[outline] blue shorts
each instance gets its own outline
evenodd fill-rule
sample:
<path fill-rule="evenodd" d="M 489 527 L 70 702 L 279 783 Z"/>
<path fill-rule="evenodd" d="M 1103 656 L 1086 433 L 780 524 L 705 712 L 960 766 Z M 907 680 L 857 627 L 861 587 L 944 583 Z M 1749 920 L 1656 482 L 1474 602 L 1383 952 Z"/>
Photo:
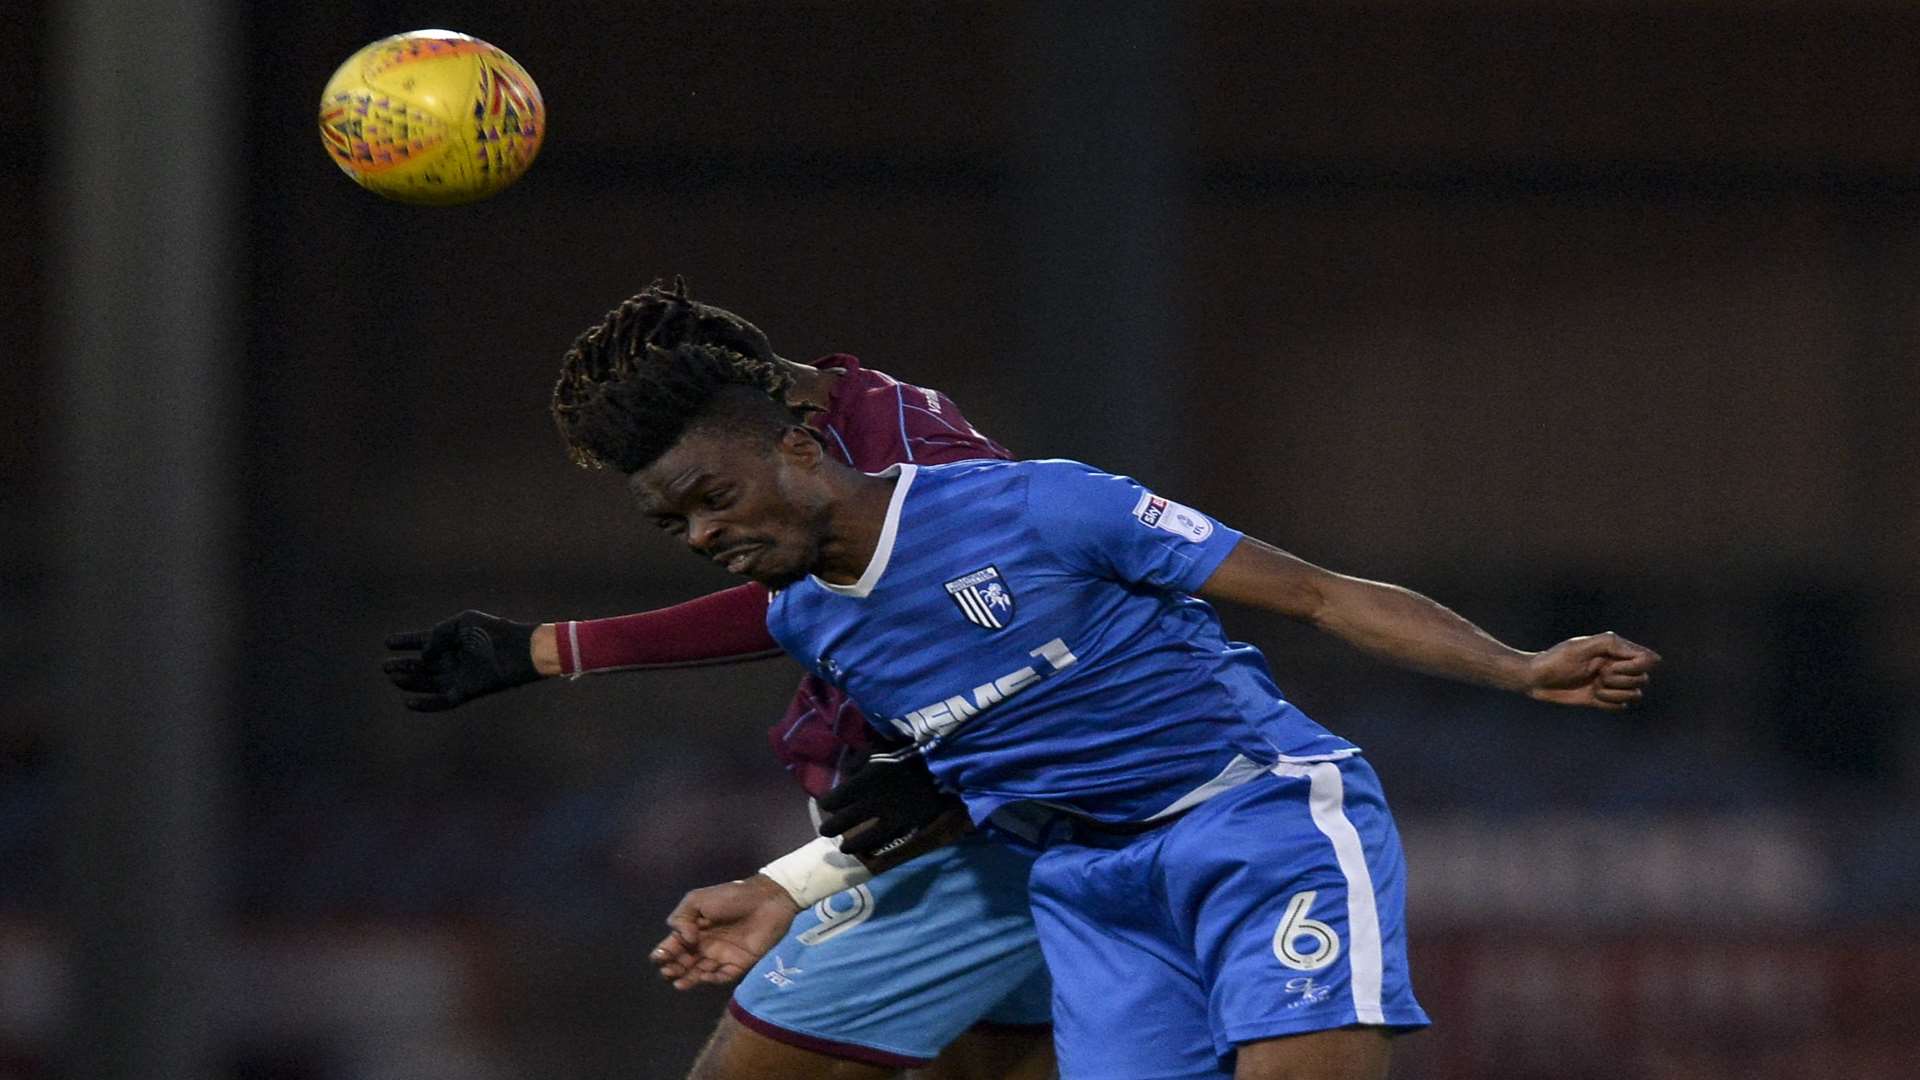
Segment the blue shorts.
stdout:
<path fill-rule="evenodd" d="M 927 1064 L 961 1033 L 980 1025 L 1045 1030 L 1050 1022 L 1050 986 L 1028 905 L 1027 878 L 1034 856 L 975 835 L 890 871 L 799 914 L 788 935 L 743 979 L 729 1007 L 735 1019 L 765 1036 L 823 1054 L 885 1067 L 910 1068 Z"/>
<path fill-rule="evenodd" d="M 1374 772 L 1361 757 L 1283 765 L 1197 807 L 1169 826 L 1129 837 L 1097 832 L 1069 823 L 1055 829 L 1031 876 L 1031 899 L 1041 942 L 1055 979 L 1055 1035 L 1063 1080 L 1231 1078 L 1234 1047 L 1251 1041 L 1359 1024 L 1412 1030 L 1429 1022 L 1412 994 L 1407 967 L 1403 911 L 1405 874 L 1400 842 Z"/>

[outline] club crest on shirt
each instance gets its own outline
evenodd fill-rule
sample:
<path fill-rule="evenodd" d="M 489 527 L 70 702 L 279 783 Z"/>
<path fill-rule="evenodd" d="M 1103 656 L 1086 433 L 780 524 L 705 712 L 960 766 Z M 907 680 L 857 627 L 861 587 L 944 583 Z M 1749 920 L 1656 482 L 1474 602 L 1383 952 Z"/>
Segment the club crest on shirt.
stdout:
<path fill-rule="evenodd" d="M 1161 529 L 1194 543 L 1202 542 L 1210 536 L 1214 527 L 1211 520 L 1196 510 L 1144 491 L 1132 513 L 1146 527 Z"/>
<path fill-rule="evenodd" d="M 997 568 L 990 566 L 969 573 L 945 583 L 945 588 L 967 619 L 977 625 L 994 630 L 1001 629 L 1011 621 L 1014 608 L 1014 597 Z"/>

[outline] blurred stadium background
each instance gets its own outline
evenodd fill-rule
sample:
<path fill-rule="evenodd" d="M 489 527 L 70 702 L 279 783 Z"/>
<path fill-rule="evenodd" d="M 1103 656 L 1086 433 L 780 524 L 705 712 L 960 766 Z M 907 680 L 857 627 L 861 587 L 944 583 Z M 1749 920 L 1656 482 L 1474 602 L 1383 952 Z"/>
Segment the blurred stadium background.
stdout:
<path fill-rule="evenodd" d="M 949 393 L 1022 455 L 1080 457 L 1134 475 L 1322 563 L 1419 587 L 1522 645 L 1612 627 L 1668 656 L 1650 706 L 1621 718 L 1557 711 L 1382 670 L 1289 625 L 1228 610 L 1310 714 L 1366 745 L 1396 802 L 1409 851 L 1417 984 L 1437 1026 L 1401 1044 L 1403 1080 L 1920 1076 L 1920 367 L 1920 8 L 1861 0 L 1423 0 L 1304 4 L 486 3 L 25 0 L 0 44 L 17 92 L 0 95 L 0 355 L 0 587 L 7 633 L 0 693 L 0 1079 L 437 1080 L 678 1076 L 724 1000 L 657 986 L 643 958 L 679 891 L 746 870 L 805 835 L 800 803 L 762 741 L 797 670 L 787 663 L 540 686 L 427 719 L 403 711 L 377 671 L 382 636 L 472 606 L 530 620 L 611 614 L 681 599 L 724 582 L 643 526 L 614 478 L 571 470 L 543 413 L 556 359 L 575 332 L 656 275 L 688 274 L 698 295 L 753 317 L 791 357 L 841 350 Z M 531 175 L 492 202 L 444 211 L 386 205 L 336 173 L 313 131 L 317 92 L 337 62 L 372 38 L 443 25 L 506 47 L 544 89 L 553 127 Z"/>

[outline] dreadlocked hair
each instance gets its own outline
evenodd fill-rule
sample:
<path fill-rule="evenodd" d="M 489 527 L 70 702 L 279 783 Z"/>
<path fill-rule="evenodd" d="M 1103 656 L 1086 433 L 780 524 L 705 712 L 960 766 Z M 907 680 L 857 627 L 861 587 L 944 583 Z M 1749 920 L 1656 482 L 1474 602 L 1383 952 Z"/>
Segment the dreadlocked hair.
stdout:
<path fill-rule="evenodd" d="M 684 343 L 720 346 L 749 357 L 769 361 L 776 358 L 763 331 L 746 319 L 725 309 L 691 300 L 684 277 L 676 275 L 670 287 L 657 280 L 607 314 L 598 326 L 581 335 L 566 357 L 570 368 L 578 361 L 582 375 L 595 380 L 617 376 L 619 365 L 641 355 L 643 344 L 670 350 Z M 596 334 L 606 342 L 602 346 L 582 348 Z"/>
<path fill-rule="evenodd" d="M 684 278 L 676 276 L 670 288 L 658 280 L 608 313 L 600 323 L 578 336 L 564 357 L 550 408 L 574 463 L 589 468 L 611 468 L 628 474 L 648 466 L 678 440 L 724 386 L 735 385 L 762 391 L 784 409 L 784 395 L 793 382 L 778 363 L 765 334 L 747 320 L 724 309 L 691 300 Z"/>
<path fill-rule="evenodd" d="M 772 440 L 789 425 L 801 422 L 801 413 L 784 402 L 792 377 L 775 364 L 715 345 L 683 344 L 672 349 L 642 344 L 639 355 L 616 367 L 614 376 L 597 380 L 579 378 L 574 371 L 572 352 L 554 391 L 552 412 L 574 463 L 589 468 L 610 468 L 629 475 L 649 466 L 696 426 L 709 419 L 740 431 L 758 427 Z"/>

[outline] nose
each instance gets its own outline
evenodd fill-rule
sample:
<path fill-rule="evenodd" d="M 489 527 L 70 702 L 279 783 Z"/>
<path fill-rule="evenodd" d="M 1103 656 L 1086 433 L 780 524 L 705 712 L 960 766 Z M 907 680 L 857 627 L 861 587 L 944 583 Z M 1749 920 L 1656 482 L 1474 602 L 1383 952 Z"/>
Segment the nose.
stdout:
<path fill-rule="evenodd" d="M 721 530 L 719 526 L 711 520 L 696 516 L 689 516 L 685 540 L 692 549 L 704 555 L 713 551 L 715 542 L 719 539 Z"/>

